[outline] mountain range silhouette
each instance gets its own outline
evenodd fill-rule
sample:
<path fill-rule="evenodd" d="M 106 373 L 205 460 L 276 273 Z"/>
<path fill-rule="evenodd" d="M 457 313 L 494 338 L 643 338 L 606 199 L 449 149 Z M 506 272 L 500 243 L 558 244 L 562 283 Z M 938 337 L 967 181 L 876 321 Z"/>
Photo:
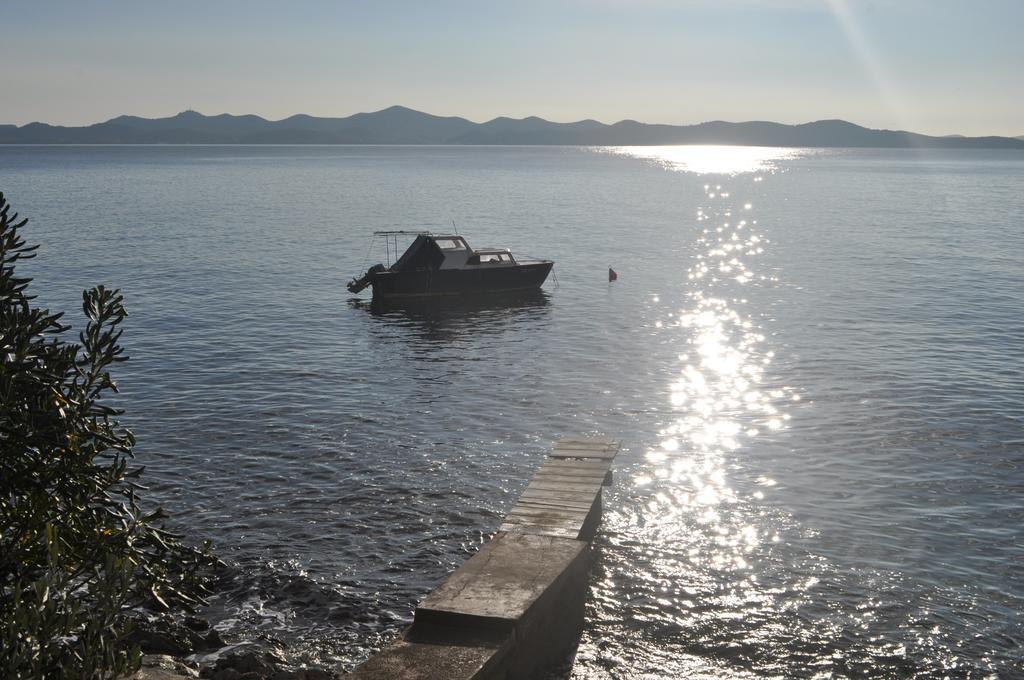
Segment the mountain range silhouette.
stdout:
<path fill-rule="evenodd" d="M 604 146 L 710 144 L 797 147 L 963 148 L 1001 148 L 1024 149 L 1024 139 L 998 136 L 972 137 L 955 136 L 937 137 L 902 131 L 869 129 L 843 120 L 824 120 L 795 125 L 761 121 L 739 122 L 710 121 L 694 125 L 649 124 L 627 119 L 610 125 L 591 119 L 568 123 L 556 123 L 533 116 L 521 119 L 501 117 L 479 124 L 460 117 L 440 117 L 397 105 L 382 110 L 339 118 L 315 117 L 301 113 L 275 122 L 255 115 L 205 115 L 189 110 L 170 117 L 152 119 L 123 115 L 101 123 L 80 127 L 64 127 L 35 122 L 20 126 L 0 124 L 0 144 L 342 144 L 479 145 L 583 145 Z"/>

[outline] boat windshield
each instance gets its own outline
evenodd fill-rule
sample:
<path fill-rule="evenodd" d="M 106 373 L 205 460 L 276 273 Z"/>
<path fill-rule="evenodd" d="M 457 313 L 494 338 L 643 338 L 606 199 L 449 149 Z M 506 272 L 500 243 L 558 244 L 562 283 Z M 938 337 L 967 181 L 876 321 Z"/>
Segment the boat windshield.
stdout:
<path fill-rule="evenodd" d="M 439 248 L 443 250 L 461 250 L 466 248 L 465 244 L 461 239 L 447 238 L 438 238 L 433 240 Z"/>

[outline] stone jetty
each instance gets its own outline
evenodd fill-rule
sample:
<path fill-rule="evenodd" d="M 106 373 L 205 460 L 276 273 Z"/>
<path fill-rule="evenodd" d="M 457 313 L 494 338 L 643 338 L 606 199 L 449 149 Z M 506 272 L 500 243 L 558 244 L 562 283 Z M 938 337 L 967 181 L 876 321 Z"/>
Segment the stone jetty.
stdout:
<path fill-rule="evenodd" d="M 532 677 L 566 660 L 578 641 L 582 625 L 592 539 L 601 519 L 601 487 L 611 483 L 611 465 L 619 450 L 619 442 L 606 438 L 570 437 L 559 440 L 493 538 L 425 598 L 416 609 L 413 623 L 404 636 L 361 665 L 349 677 L 361 680 L 509 680 Z"/>

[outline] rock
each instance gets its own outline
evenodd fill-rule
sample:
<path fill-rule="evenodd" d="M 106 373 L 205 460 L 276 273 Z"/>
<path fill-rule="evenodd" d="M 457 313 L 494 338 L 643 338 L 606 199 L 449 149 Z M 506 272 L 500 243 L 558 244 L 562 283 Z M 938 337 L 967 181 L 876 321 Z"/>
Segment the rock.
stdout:
<path fill-rule="evenodd" d="M 270 676 L 269 680 L 336 680 L 337 676 L 334 674 L 322 669 L 314 668 L 310 669 L 281 670 Z"/>
<path fill-rule="evenodd" d="M 280 670 L 269 676 L 269 680 L 301 680 L 303 677 L 299 674 L 303 671 L 289 670 Z"/>
<path fill-rule="evenodd" d="M 237 680 L 242 677 L 242 674 L 238 671 L 232 668 L 223 668 L 219 670 L 216 670 L 212 667 L 205 667 L 201 672 L 201 678 L 213 680 Z"/>
<path fill-rule="evenodd" d="M 246 648 L 233 651 L 219 658 L 212 668 L 205 668 L 202 673 L 202 677 L 207 677 L 213 680 L 261 680 L 272 677 L 280 670 L 280 666 L 284 664 L 284 658 L 272 651 Z"/>
<path fill-rule="evenodd" d="M 208 676 L 213 680 L 241 680 L 244 676 L 237 670 L 230 668 L 226 668 L 215 672 Z"/>
<path fill-rule="evenodd" d="M 197 648 L 206 650 L 213 649 L 219 649 L 223 647 L 227 644 L 221 637 L 218 631 L 211 628 L 201 639 L 201 645 L 197 645 Z"/>
<path fill-rule="evenodd" d="M 146 655 L 142 657 L 140 670 L 132 676 L 132 680 L 189 680 L 199 677 L 198 671 L 180 660 L 168 655 Z"/>
<path fill-rule="evenodd" d="M 136 620 L 132 631 L 128 637 L 130 643 L 139 645 L 144 654 L 165 654 L 175 656 L 186 656 L 195 652 L 221 648 L 226 644 L 216 630 L 210 627 L 209 623 L 201 618 L 188 616 L 180 624 L 167 618 L 159 618 L 152 620 Z"/>
<path fill-rule="evenodd" d="M 129 678 L 132 680 L 189 680 L 194 676 L 185 676 L 161 669 L 154 669 L 142 668 Z"/>
<path fill-rule="evenodd" d="M 201 633 L 210 629 L 210 623 L 206 620 L 199 617 L 189 615 L 191 616 L 185 616 L 182 623 L 188 628 L 193 631 Z"/>
<path fill-rule="evenodd" d="M 160 655 L 183 656 L 190 654 L 193 650 L 189 633 L 192 632 L 184 629 L 178 630 L 176 626 L 165 621 L 158 620 L 153 622 L 136 621 L 134 627 L 127 637 L 129 644 L 138 645 L 144 654 Z"/>

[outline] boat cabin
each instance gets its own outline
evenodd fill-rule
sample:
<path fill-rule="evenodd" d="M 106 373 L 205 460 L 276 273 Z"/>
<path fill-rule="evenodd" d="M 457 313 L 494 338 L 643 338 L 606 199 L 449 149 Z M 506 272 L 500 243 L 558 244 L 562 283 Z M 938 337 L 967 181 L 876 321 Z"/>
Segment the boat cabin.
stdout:
<path fill-rule="evenodd" d="M 390 267 L 391 271 L 460 269 L 479 266 L 512 265 L 516 262 L 508 248 L 489 248 L 473 250 L 462 236 L 456 235 L 425 234 L 418 234 L 402 256 Z"/>
<path fill-rule="evenodd" d="M 488 249 L 484 250 L 476 250 L 467 260 L 467 265 L 484 265 L 507 264 L 515 264 L 515 260 L 512 255 L 509 249 Z"/>

